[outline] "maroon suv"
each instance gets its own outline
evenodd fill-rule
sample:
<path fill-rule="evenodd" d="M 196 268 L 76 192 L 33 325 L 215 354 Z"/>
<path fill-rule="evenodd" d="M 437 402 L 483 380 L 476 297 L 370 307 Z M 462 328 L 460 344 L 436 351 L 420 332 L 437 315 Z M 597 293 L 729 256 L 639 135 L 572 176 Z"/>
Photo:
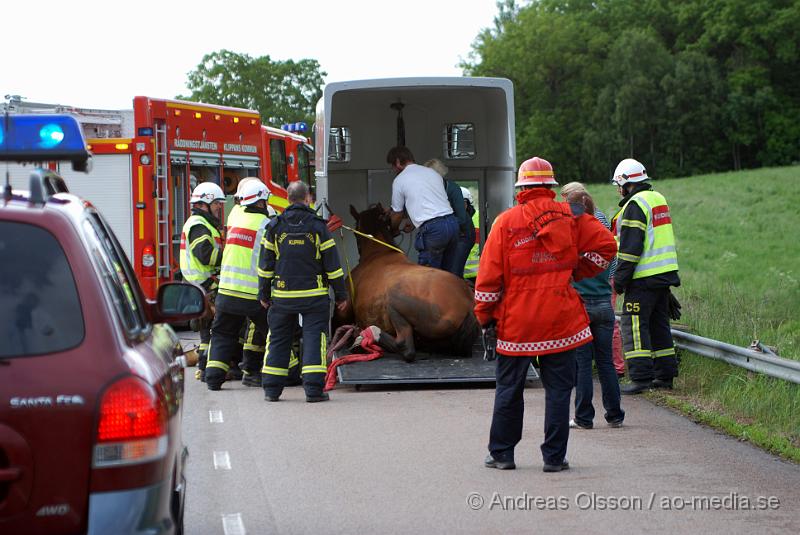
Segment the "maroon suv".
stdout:
<path fill-rule="evenodd" d="M 156 303 L 146 301 L 123 250 L 101 215 L 88 202 L 67 193 L 58 175 L 40 169 L 32 172 L 30 192 L 12 191 L 7 185 L 0 202 L 0 534 L 67 534 L 182 533 L 185 449 L 181 436 L 183 370 L 175 357 L 180 353 L 179 340 L 167 322 L 185 321 L 203 313 L 205 304 L 201 288 L 180 282 L 161 286 Z M 0 134 L 0 159 L 12 158 L 3 152 Z"/>

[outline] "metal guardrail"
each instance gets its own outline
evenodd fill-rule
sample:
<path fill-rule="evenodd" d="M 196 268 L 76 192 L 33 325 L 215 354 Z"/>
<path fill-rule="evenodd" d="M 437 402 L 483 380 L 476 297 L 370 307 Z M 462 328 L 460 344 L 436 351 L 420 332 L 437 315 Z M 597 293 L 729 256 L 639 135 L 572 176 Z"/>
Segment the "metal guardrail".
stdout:
<path fill-rule="evenodd" d="M 773 377 L 800 384 L 800 361 L 788 359 L 740 347 L 673 329 L 672 334 L 677 347 L 706 357 L 724 361 L 730 364 Z"/>

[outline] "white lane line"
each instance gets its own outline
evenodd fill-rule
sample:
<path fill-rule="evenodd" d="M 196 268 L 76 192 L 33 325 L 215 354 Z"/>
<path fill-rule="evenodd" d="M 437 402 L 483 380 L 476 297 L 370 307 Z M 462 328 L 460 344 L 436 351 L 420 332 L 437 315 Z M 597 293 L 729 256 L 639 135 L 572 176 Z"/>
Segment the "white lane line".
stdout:
<path fill-rule="evenodd" d="M 231 514 L 223 514 L 222 516 L 223 528 L 225 535 L 246 535 L 246 531 L 240 513 L 235 513 Z"/>
<path fill-rule="evenodd" d="M 229 453 L 226 451 L 214 451 L 213 456 L 214 470 L 231 470 L 231 466 Z"/>
<path fill-rule="evenodd" d="M 209 417 L 210 423 L 223 423 L 224 421 L 223 414 L 221 410 L 210 410 L 209 413 Z"/>

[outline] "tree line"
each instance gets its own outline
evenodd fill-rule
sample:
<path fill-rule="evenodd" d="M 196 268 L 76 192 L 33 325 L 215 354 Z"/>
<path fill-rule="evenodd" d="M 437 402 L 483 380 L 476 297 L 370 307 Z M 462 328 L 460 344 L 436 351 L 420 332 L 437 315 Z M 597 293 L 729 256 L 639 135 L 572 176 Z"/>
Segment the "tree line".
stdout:
<path fill-rule="evenodd" d="M 254 57 L 247 54 L 223 49 L 205 55 L 197 67 L 188 73 L 187 88 L 192 92 L 188 95 L 178 95 L 178 99 L 244 108 L 258 111 L 263 124 L 278 127 L 283 124 L 304 121 L 309 127 L 313 124 L 316 104 L 322 94 L 325 72 L 320 70 L 320 64 L 316 59 L 286 60 L 272 60 L 269 55 Z"/>
<path fill-rule="evenodd" d="M 800 5 L 799 0 L 534 0 L 521 7 L 515 0 L 500 0 L 494 26 L 481 32 L 462 67 L 467 75 L 505 77 L 514 81 L 518 159 L 539 155 L 550 160 L 564 180 L 608 181 L 618 160 L 630 156 L 641 160 L 654 177 L 679 176 L 752 167 L 789 164 L 800 161 Z"/>

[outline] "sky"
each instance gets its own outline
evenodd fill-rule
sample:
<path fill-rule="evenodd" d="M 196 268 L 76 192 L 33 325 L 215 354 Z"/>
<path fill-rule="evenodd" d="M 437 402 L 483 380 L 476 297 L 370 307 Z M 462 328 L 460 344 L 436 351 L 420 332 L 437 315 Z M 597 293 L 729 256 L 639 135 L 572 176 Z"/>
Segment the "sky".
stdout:
<path fill-rule="evenodd" d="M 497 0 L 299 0 L 226 0 L 208 1 L 138 0 L 134 2 L 64 0 L 8 1 L 0 9 L 0 96 L 19 95 L 30 101 L 102 109 L 128 109 L 137 94 L 165 99 L 189 93 L 185 85 L 187 73 L 197 67 L 204 55 L 223 48 L 255 57 L 269 55 L 272 60 L 318 59 L 328 82 L 359 79 L 414 76 L 461 76 L 460 61 L 469 57 L 472 42 L 482 29 L 493 26 Z"/>

